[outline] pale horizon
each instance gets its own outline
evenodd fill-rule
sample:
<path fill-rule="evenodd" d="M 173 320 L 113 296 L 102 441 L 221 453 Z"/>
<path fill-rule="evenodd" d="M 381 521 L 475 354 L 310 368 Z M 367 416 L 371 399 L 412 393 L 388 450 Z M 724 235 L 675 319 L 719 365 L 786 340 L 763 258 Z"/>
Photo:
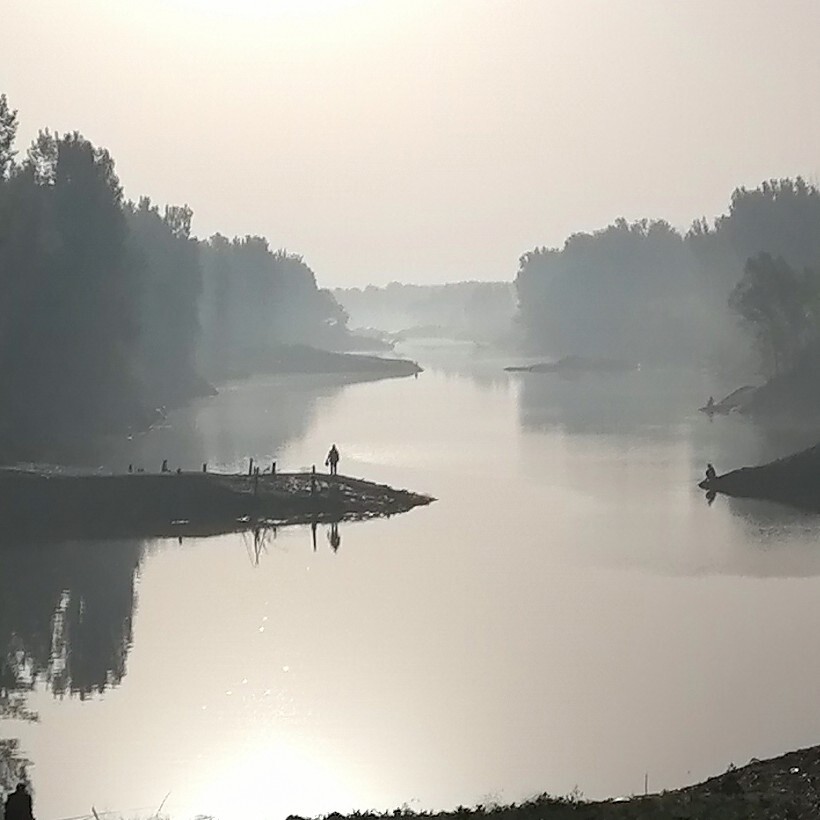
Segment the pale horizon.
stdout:
<path fill-rule="evenodd" d="M 0 59 L 0 91 L 19 112 L 18 150 L 22 153 L 40 128 L 79 132 L 112 153 L 127 197 L 149 196 L 158 203 L 190 204 L 197 236 L 258 234 L 305 257 L 323 287 L 513 279 L 520 255 L 535 246 L 561 246 L 569 234 L 601 228 L 615 219 L 661 218 L 684 230 L 695 218 L 723 213 L 734 188 L 797 175 L 817 179 L 820 105 L 812 92 L 820 83 L 820 64 L 814 35 L 820 28 L 820 7 L 811 2 L 653 2 L 453 0 L 442 7 L 430 1 L 316 0 L 307 3 L 204 0 L 149 0 L 126 7 L 94 0 L 32 4 L 11 0 L 3 14 L 10 36 Z"/>

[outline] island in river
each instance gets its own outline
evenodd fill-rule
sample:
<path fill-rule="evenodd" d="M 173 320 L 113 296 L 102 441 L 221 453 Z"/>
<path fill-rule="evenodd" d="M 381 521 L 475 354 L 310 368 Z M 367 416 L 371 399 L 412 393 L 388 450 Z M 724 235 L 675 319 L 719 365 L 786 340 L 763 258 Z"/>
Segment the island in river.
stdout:
<path fill-rule="evenodd" d="M 206 536 L 272 524 L 289 524 L 360 519 L 397 514 L 434 501 L 432 497 L 347 476 L 312 473 L 275 473 L 231 474 L 204 472 L 137 473 L 110 475 L 69 474 L 38 469 L 0 468 L 0 531 L 6 536 L 29 538 L 174 537 L 185 535 Z"/>
<path fill-rule="evenodd" d="M 287 374 L 336 375 L 352 381 L 412 376 L 424 371 L 417 362 L 406 359 L 325 350 L 301 344 L 279 345 L 274 348 L 248 352 L 242 360 L 234 361 L 221 373 L 217 374 L 220 378 L 241 378 L 256 374 Z"/>
<path fill-rule="evenodd" d="M 503 369 L 508 372 L 547 373 L 620 372 L 638 369 L 637 365 L 622 360 L 601 358 L 593 358 L 574 355 L 570 355 L 553 362 L 544 362 L 530 365 L 508 366 Z"/>

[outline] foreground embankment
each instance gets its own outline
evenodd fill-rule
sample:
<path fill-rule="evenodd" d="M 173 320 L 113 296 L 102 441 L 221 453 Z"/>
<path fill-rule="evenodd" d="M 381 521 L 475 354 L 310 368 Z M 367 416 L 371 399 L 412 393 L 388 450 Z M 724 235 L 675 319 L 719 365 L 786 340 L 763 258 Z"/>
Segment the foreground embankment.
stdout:
<path fill-rule="evenodd" d="M 699 486 L 708 491 L 717 492 L 732 496 L 771 500 L 814 511 L 820 511 L 820 444 L 795 454 L 757 467 L 746 467 L 700 482 Z"/>
<path fill-rule="evenodd" d="M 0 528 L 4 535 L 24 536 L 97 537 L 157 537 L 183 535 L 205 535 L 242 529 L 265 523 L 297 523 L 358 519 L 396 514 L 433 501 L 432 497 L 351 477 L 304 473 L 248 475 L 209 473 L 178 473 L 107 475 L 70 475 L 27 469 L 0 469 Z"/>
<path fill-rule="evenodd" d="M 820 817 L 820 747 L 811 747 L 765 761 L 755 760 L 740 768 L 731 768 L 725 773 L 699 784 L 672 791 L 624 799 L 590 802 L 575 797 L 559 798 L 543 795 L 523 803 L 501 806 L 481 806 L 471 809 L 461 807 L 449 812 L 424 813 L 402 810 L 386 813 L 357 812 L 353 815 L 330 814 L 327 820 L 368 820 L 387 817 L 420 818 L 427 820 L 464 820 L 468 818 L 491 818 L 495 820 L 637 820 L 700 818 L 707 820 L 770 820 L 776 818 L 798 820 Z"/>

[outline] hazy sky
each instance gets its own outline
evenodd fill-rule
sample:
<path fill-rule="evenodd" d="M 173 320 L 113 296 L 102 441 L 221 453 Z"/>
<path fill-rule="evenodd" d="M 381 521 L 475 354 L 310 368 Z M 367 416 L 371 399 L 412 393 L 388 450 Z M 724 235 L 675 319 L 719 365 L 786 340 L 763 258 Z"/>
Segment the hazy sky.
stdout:
<path fill-rule="evenodd" d="M 306 257 L 323 285 L 512 278 L 520 254 L 534 245 L 559 245 L 570 232 L 597 228 L 616 218 L 663 217 L 683 228 L 696 216 L 720 213 L 735 186 L 798 173 L 814 180 L 820 170 L 820 3 L 811 0 L 153 0 L 1 0 L 0 88 L 20 113 L 22 146 L 41 128 L 77 130 L 112 152 L 128 196 L 192 205 L 197 235 L 258 233 Z"/>

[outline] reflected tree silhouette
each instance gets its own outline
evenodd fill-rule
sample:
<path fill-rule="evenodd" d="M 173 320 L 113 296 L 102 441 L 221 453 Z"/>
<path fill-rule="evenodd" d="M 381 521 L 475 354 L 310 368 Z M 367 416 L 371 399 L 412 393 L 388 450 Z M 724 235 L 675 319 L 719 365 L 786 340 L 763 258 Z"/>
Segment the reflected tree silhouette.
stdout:
<path fill-rule="evenodd" d="M 603 434 L 651 439 L 666 439 L 674 426 L 682 424 L 692 413 L 692 396 L 699 395 L 700 375 L 694 371 L 646 368 L 624 373 L 598 373 L 582 374 L 572 377 L 551 373 L 525 373 L 518 376 L 518 415 L 521 429 L 528 432 L 542 432 L 557 428 L 572 434 L 597 435 Z"/>
<path fill-rule="evenodd" d="M 272 543 L 276 540 L 278 533 L 278 527 L 274 524 L 242 532 L 241 536 L 247 552 L 251 565 L 255 567 L 259 565 L 263 554 L 267 554 Z M 329 544 L 334 553 L 338 551 L 341 544 L 341 536 L 339 532 L 339 521 L 330 522 L 326 530 L 326 536 Z M 312 550 L 316 552 L 318 548 L 318 527 L 321 522 L 317 517 L 310 524 Z"/>
<path fill-rule="evenodd" d="M 274 523 L 269 526 L 261 527 L 257 527 L 252 531 L 246 531 L 242 533 L 242 538 L 246 548 L 251 563 L 253 567 L 259 566 L 262 554 L 269 552 L 268 548 L 277 537 L 278 529 Z"/>
<path fill-rule="evenodd" d="M 777 533 L 787 531 L 798 533 L 815 534 L 819 525 L 817 514 L 811 511 L 803 510 L 773 501 L 750 498 L 724 496 L 726 502 L 733 515 L 743 519 L 752 531 L 759 533 Z"/>
<path fill-rule="evenodd" d="M 75 695 L 82 699 L 118 684 L 126 674 L 126 661 L 132 638 L 132 626 L 136 602 L 135 582 L 145 547 L 141 541 L 114 542 L 74 542 L 58 544 L 32 543 L 0 544 L 0 719 L 36 721 L 39 717 L 27 707 L 27 694 L 39 683 L 44 683 L 55 696 Z M 20 780 L 27 782 L 27 761 L 16 738 L 0 739 L 0 788 L 9 792 Z"/>
<path fill-rule="evenodd" d="M 6 795 L 14 789 L 19 782 L 27 783 L 30 792 L 32 791 L 28 774 L 28 767 L 32 763 L 22 755 L 18 739 L 0 739 L 0 799 L 4 800 Z"/>
<path fill-rule="evenodd" d="M 341 537 L 338 528 L 338 522 L 333 522 L 330 526 L 327 535 L 328 541 L 334 553 L 337 552 L 341 544 Z"/>
<path fill-rule="evenodd" d="M 145 547 L 141 541 L 79 542 L 6 546 L 0 552 L 0 644 L 5 662 L 5 680 L 15 684 L 6 691 L 19 693 L 37 681 L 44 681 L 55 695 L 74 694 L 84 698 L 119 683 L 125 675 L 127 655 L 131 645 L 133 620 L 136 603 L 135 581 Z"/>

